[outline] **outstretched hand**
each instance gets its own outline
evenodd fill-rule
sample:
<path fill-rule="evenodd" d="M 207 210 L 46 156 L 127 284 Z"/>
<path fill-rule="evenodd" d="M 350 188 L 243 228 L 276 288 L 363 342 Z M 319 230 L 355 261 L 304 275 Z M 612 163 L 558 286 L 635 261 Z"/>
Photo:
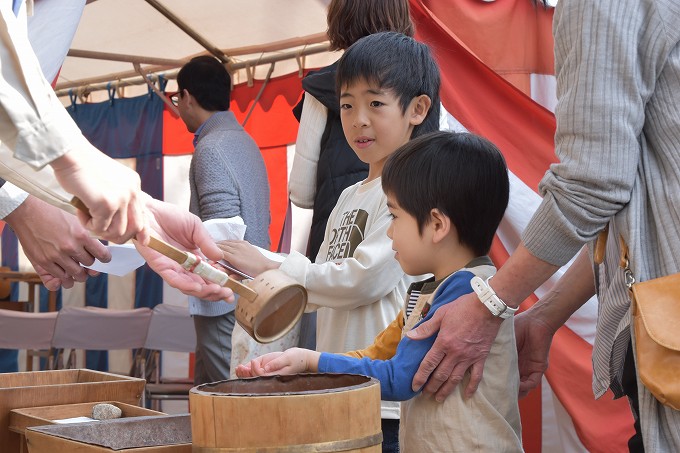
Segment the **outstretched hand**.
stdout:
<path fill-rule="evenodd" d="M 280 263 L 269 259 L 248 242 L 240 240 L 226 240 L 222 241 L 218 241 L 217 245 L 223 254 L 225 260 L 237 268 L 249 275 L 256 276 L 267 270 L 279 268 Z"/>
<path fill-rule="evenodd" d="M 318 369 L 319 352 L 309 350 L 300 348 L 292 348 L 282 352 L 274 352 L 263 355 L 252 360 L 247 364 L 238 366 L 236 370 L 236 375 L 240 378 L 275 375 L 286 375 L 307 372 L 316 372 Z"/>
<path fill-rule="evenodd" d="M 499 329 L 502 320 L 493 317 L 474 294 L 467 294 L 437 310 L 432 318 L 407 334 L 410 339 L 417 340 L 427 338 L 439 332 L 434 344 L 423 360 L 412 382 L 413 391 L 423 388 L 423 392 L 435 395 L 435 399 L 441 402 L 460 384 L 466 373 L 470 372 L 470 379 L 465 390 L 466 398 L 473 395 L 482 379 L 484 364 Z"/>
<path fill-rule="evenodd" d="M 159 238 L 181 249 L 190 251 L 198 256 L 205 256 L 209 259 L 215 261 L 222 258 L 222 253 L 214 242 L 198 217 L 185 210 L 171 204 L 150 198 L 147 199 L 146 206 L 150 215 L 149 223 L 152 229 Z M 174 261 L 157 252 L 140 242 L 136 242 L 135 246 L 153 270 L 157 272 L 169 285 L 189 295 L 212 301 L 225 300 L 234 301 L 233 292 L 229 289 L 213 283 L 207 282 L 197 275 L 184 269 Z"/>
<path fill-rule="evenodd" d="M 265 369 L 265 365 L 266 365 L 273 361 L 285 353 L 280 351 L 266 354 L 255 358 L 246 364 L 238 365 L 235 371 L 236 376 L 240 378 L 244 378 L 261 376 L 265 376 L 269 374 Z M 280 373 L 276 373 L 274 368 L 274 374 L 282 374 Z"/>

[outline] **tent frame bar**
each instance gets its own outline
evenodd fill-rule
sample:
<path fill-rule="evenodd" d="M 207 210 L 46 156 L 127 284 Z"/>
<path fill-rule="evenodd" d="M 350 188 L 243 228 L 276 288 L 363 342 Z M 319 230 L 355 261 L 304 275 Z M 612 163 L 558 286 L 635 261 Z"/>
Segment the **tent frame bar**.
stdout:
<path fill-rule="evenodd" d="M 326 33 L 319 33 L 315 34 L 283 40 L 262 45 L 251 46 L 229 49 L 223 51 L 227 54 L 234 56 L 283 51 L 296 47 L 302 46 L 306 47 L 319 43 L 324 43 L 328 46 Z M 58 83 L 55 89 L 59 91 L 118 80 L 127 79 L 138 75 L 137 70 L 131 70 L 95 77 Z M 132 63 L 138 62 L 144 65 L 146 57 L 71 49 L 67 55 L 81 57 L 117 61 L 124 61 Z M 167 60 L 162 62 L 176 61 L 176 64 L 170 65 L 165 64 L 149 66 L 144 68 L 147 73 L 154 73 L 180 67 L 187 61 L 179 60 Z M 234 61 L 226 67 L 230 70 L 239 69 L 239 63 Z M 206 53 L 200 53 L 190 57 L 201 55 Z M 73 51 L 79 55 L 72 55 Z"/>
<path fill-rule="evenodd" d="M 96 91 L 105 90 L 109 87 L 111 82 L 115 82 L 116 87 L 121 88 L 127 86 L 138 85 L 142 85 L 147 83 L 146 79 L 149 77 L 154 78 L 153 74 L 143 77 L 135 70 L 126 73 L 112 74 L 104 78 L 100 77 L 95 79 L 84 79 L 57 85 L 56 90 L 57 97 L 68 96 L 70 91 L 76 87 L 79 91 L 86 94 Z M 230 63 L 228 67 L 230 71 L 235 71 L 239 69 L 252 68 L 256 66 L 269 64 L 291 59 L 297 59 L 299 63 L 301 57 L 321 53 L 328 51 L 330 44 L 327 42 L 285 52 L 277 53 L 261 57 L 248 60 Z M 167 79 L 172 79 L 176 78 L 179 69 L 164 72 L 157 70 L 164 68 L 148 67 L 143 70 L 148 73 L 153 72 L 159 72 Z M 126 74 L 121 78 L 121 74 Z"/>
<path fill-rule="evenodd" d="M 224 64 L 228 64 L 231 60 L 225 53 L 205 38 L 163 5 L 157 0 L 146 0 L 146 2 L 169 20 L 193 39 L 197 42 L 209 52 L 220 60 Z"/>
<path fill-rule="evenodd" d="M 181 60 L 133 55 L 94 51 L 75 49 L 69 49 L 67 56 L 79 58 L 105 60 L 109 61 L 128 62 L 134 64 L 147 64 L 172 68 L 181 66 L 187 61 Z"/>

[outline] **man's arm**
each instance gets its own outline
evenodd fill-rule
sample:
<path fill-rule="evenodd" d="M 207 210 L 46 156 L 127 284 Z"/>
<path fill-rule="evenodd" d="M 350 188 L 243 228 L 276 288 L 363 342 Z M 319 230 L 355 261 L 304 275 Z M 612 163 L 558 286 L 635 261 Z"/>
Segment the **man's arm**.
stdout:
<path fill-rule="evenodd" d="M 523 397 L 540 383 L 541 378 L 548 366 L 549 349 L 555 332 L 584 304 L 595 294 L 594 276 L 590 259 L 586 248 L 584 248 L 574 262 L 548 293 L 539 300 L 528 310 L 518 315 L 515 319 L 515 328 L 517 344 L 520 379 L 519 395 Z"/>
<path fill-rule="evenodd" d="M 476 390 L 482 378 L 484 363 L 500 327 L 501 319 L 494 317 L 473 292 L 463 296 L 437 311 L 432 319 L 407 334 L 409 338 L 418 340 L 430 337 L 440 332 L 433 346 L 422 362 L 413 380 L 413 389 L 420 389 L 425 383 L 424 392 L 434 394 L 437 401 L 443 401 L 462 380 L 466 372 L 470 369 L 470 379 L 465 394 L 470 397 Z M 516 307 L 556 271 L 558 267 L 535 257 L 521 244 L 506 263 L 491 280 L 491 285 L 499 297 L 511 307 Z"/>
<path fill-rule="evenodd" d="M 78 214 L 84 225 L 99 236 L 117 242 L 123 242 L 134 236 L 143 241 L 147 239 L 145 228 L 139 176 L 135 172 L 112 160 L 94 148 L 85 138 L 59 101 L 51 87 L 44 77 L 38 61 L 28 40 L 26 28 L 14 14 L 11 2 L 0 2 L 0 58 L 2 65 L 0 81 L 0 157 L 5 167 L 4 178 L 24 188 L 28 185 L 20 183 L 47 176 L 56 180 L 70 194 L 79 197 L 90 210 L 90 216 Z M 55 173 L 38 176 L 30 169 L 38 170 L 49 164 Z M 29 164 L 18 169 L 12 168 L 12 161 Z"/>
<path fill-rule="evenodd" d="M 82 282 L 87 279 L 88 271 L 80 265 L 92 265 L 95 259 L 108 263 L 112 256 L 106 247 L 83 228 L 76 217 L 29 195 L 20 205 L 4 218 L 8 225 L 12 228 L 20 242 L 26 255 L 48 289 L 54 291 L 60 287 L 71 288 L 76 281 Z"/>

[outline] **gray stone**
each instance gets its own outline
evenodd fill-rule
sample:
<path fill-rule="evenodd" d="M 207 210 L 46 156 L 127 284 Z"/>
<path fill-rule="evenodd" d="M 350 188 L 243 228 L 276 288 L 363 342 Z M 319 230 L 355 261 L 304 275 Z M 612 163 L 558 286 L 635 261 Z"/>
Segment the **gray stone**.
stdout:
<path fill-rule="evenodd" d="M 96 420 L 105 420 L 121 418 L 122 414 L 122 410 L 116 406 L 107 403 L 95 404 L 92 410 L 92 418 Z"/>

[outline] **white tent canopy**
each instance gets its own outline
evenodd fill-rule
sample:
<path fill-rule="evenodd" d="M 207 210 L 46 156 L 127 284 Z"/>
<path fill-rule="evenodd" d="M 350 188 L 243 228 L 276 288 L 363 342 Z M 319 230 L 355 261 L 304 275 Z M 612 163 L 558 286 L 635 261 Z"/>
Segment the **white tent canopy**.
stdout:
<path fill-rule="evenodd" d="M 222 53 L 234 75 L 234 83 L 244 82 L 250 77 L 264 79 L 270 70 L 272 61 L 277 60 L 272 76 L 298 71 L 302 67 L 318 67 L 332 62 L 337 56 L 327 52 L 326 25 L 327 0 L 191 0 L 95 0 L 86 4 L 69 52 L 58 78 L 55 90 L 63 96 L 71 89 L 82 94 L 100 89 L 109 82 L 119 86 L 144 83 L 134 67 L 133 61 L 139 62 L 143 73 L 165 73 L 171 78 L 182 64 L 195 55 Z M 126 88 L 125 95 L 136 93 Z M 105 94 L 94 95 L 99 100 Z M 164 15 L 159 9 L 170 12 Z"/>

